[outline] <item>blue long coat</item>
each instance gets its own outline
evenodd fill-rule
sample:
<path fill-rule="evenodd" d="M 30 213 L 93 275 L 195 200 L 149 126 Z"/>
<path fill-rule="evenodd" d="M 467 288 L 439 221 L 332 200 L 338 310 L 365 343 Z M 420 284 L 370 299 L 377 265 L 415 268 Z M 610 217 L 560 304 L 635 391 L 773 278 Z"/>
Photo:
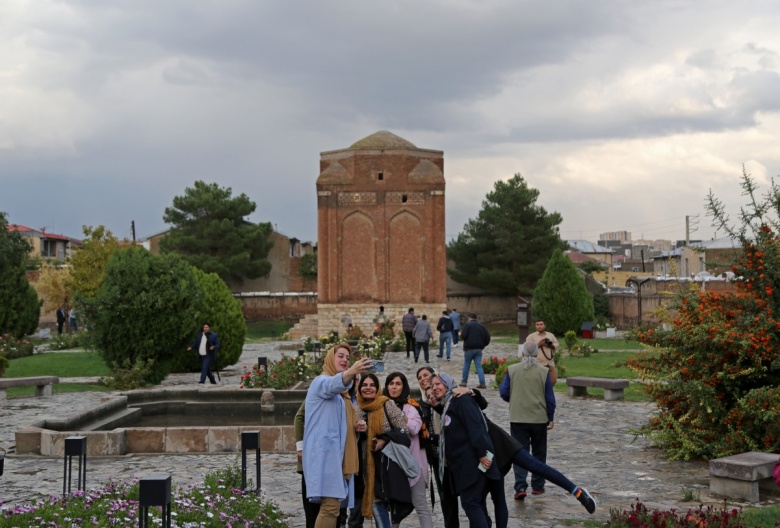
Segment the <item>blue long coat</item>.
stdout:
<path fill-rule="evenodd" d="M 351 382 L 345 386 L 340 372 L 334 376 L 320 375 L 312 381 L 306 397 L 303 448 L 303 468 L 307 491 L 307 496 L 311 502 L 320 502 L 320 497 L 329 497 L 347 501 L 346 507 L 353 508 L 354 478 L 347 480 L 343 477 L 342 466 L 345 450 L 345 442 L 347 433 L 345 400 L 340 393 L 351 387 Z"/>

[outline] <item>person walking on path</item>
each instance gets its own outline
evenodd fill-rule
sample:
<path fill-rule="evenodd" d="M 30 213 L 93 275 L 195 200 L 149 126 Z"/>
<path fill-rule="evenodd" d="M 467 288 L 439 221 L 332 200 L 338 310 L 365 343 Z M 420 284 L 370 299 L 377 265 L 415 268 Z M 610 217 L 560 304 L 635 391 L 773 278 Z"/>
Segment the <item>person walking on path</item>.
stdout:
<path fill-rule="evenodd" d="M 548 368 L 550 373 L 551 381 L 554 386 L 557 381 L 557 370 L 555 364 L 554 357 L 555 351 L 559 348 L 559 344 L 555 336 L 551 333 L 547 332 L 544 320 L 540 319 L 535 322 L 536 332 L 529 334 L 526 341 L 535 343 L 541 353 L 538 357 L 539 364 Z"/>
<path fill-rule="evenodd" d="M 413 332 L 418 320 L 414 312 L 414 308 L 409 307 L 407 314 L 402 317 L 402 327 L 406 340 L 406 357 L 410 358 L 410 352 L 415 348 L 415 342 Z"/>
<path fill-rule="evenodd" d="M 443 349 L 446 342 L 446 358 L 449 362 L 451 356 L 453 327 L 453 323 L 447 311 L 445 309 L 437 324 L 437 329 L 440 333 L 439 338 L 439 352 L 437 356 L 439 358 L 443 358 Z"/>
<path fill-rule="evenodd" d="M 453 325 L 452 337 L 453 339 L 453 348 L 457 348 L 459 345 L 459 332 L 461 328 L 461 315 L 456 308 L 453 308 L 449 315 Z"/>
<path fill-rule="evenodd" d="M 58 335 L 62 335 L 63 329 L 64 324 L 67 318 L 66 313 L 62 305 L 59 306 L 56 312 L 56 316 L 58 332 Z"/>
<path fill-rule="evenodd" d="M 357 417 L 348 391 L 358 374 L 365 374 L 373 361 L 365 357 L 350 366 L 349 361 L 351 350 L 348 344 L 337 344 L 325 354 L 322 373 L 312 381 L 305 399 L 305 409 L 302 463 L 307 486 L 307 499 L 320 504 L 320 509 L 314 528 L 336 528 L 341 502 L 346 500 L 346 507 L 354 509 L 354 477 L 359 471 L 359 458 L 356 433 Z"/>
<path fill-rule="evenodd" d="M 73 307 L 70 309 L 69 316 L 69 326 L 72 333 L 74 333 L 78 332 L 77 318 L 76 313 L 76 309 L 77 308 Z"/>
<path fill-rule="evenodd" d="M 429 343 L 433 336 L 431 327 L 427 319 L 427 315 L 423 314 L 421 319 L 416 324 L 413 331 L 413 335 L 415 340 L 415 345 L 414 360 L 417 364 L 419 357 L 421 347 L 424 352 L 424 359 L 427 364 L 429 361 Z"/>
<path fill-rule="evenodd" d="M 461 333 L 461 337 L 463 341 L 464 359 L 464 364 L 462 374 L 461 386 L 467 386 L 471 362 L 474 361 L 479 383 L 478 388 L 482 389 L 486 389 L 485 376 L 482 366 L 482 355 L 484 348 L 489 345 L 491 338 L 490 333 L 482 324 L 478 322 L 476 313 L 469 313 L 469 321 L 464 325 Z"/>
<path fill-rule="evenodd" d="M 204 384 L 207 377 L 212 385 L 217 384 L 212 371 L 212 368 L 216 367 L 216 352 L 220 349 L 221 345 L 217 334 L 211 330 L 209 322 L 203 325 L 203 332 L 199 333 L 192 345 L 187 350 L 197 349 L 198 355 L 201 365 L 201 372 L 199 384 Z"/>
<path fill-rule="evenodd" d="M 509 402 L 510 434 L 540 463 L 546 464 L 547 442 L 547 432 L 553 429 L 556 404 L 549 370 L 537 362 L 538 347 L 532 341 L 526 341 L 521 349 L 522 358 L 521 362 L 510 366 L 501 385 L 499 393 L 502 399 Z M 515 500 L 524 500 L 527 495 L 527 469 L 515 465 Z M 545 493 L 545 477 L 533 472 L 531 482 L 533 496 Z"/>

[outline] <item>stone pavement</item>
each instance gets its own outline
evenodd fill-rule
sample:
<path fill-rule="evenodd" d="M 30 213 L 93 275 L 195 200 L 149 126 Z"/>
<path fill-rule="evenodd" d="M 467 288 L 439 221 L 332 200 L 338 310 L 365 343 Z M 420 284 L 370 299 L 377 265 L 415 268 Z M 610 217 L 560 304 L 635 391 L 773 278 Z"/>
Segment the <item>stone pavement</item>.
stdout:
<path fill-rule="evenodd" d="M 549 434 L 548 463 L 561 471 L 577 484 L 589 489 L 599 503 L 596 513 L 592 517 L 566 492 L 548 483 L 544 496 L 530 496 L 523 502 L 513 501 L 513 473 L 509 473 L 505 483 L 510 511 L 510 526 L 561 527 L 589 519 L 606 521 L 610 508 L 627 508 L 637 497 L 649 507 L 686 509 L 694 504 L 681 502 L 685 490 L 696 490 L 706 503 L 719 503 L 717 498 L 709 496 L 707 463 L 701 462 L 669 462 L 643 438 L 635 438 L 631 430 L 644 424 L 654 408 L 652 404 L 573 399 L 559 393 L 555 429 Z M 62 493 L 63 460 L 41 457 L 15 456 L 13 449 L 15 429 L 45 416 L 69 414 L 94 405 L 108 396 L 104 393 L 71 393 L 45 398 L 17 398 L 3 401 L 0 408 L 0 446 L 9 452 L 5 462 L 5 473 L 0 479 L 0 500 L 6 506 L 32 501 L 38 498 Z M 91 457 L 87 463 L 87 486 L 93 487 L 111 479 L 129 480 L 154 472 L 171 473 L 175 487 L 201 481 L 203 475 L 209 471 L 240 460 L 240 454 L 210 455 L 130 455 L 119 457 Z M 290 527 L 305 526 L 300 500 L 300 476 L 295 473 L 295 454 L 268 454 L 262 456 L 262 488 L 289 516 Z M 267 356 L 270 360 L 295 353 L 293 343 L 276 342 L 246 345 L 239 364 L 223 372 L 221 385 L 238 389 L 238 379 L 244 368 L 255 364 L 258 356 Z M 497 424 L 509 428 L 507 406 L 491 386 L 492 376 L 488 376 L 489 389 L 483 392 L 490 403 L 486 414 Z M 423 362 L 416 364 L 402 353 L 389 352 L 386 357 L 386 373 L 400 369 L 413 381 L 417 369 Z M 462 367 L 462 349 L 453 349 L 453 360 L 448 362 L 436 358 L 432 349 L 431 364 L 459 380 Z M 172 374 L 162 385 L 187 385 L 197 388 L 198 374 Z M 500 357 L 515 357 L 517 345 L 495 344 L 485 351 Z M 443 526 L 437 503 L 434 513 L 435 527 Z M 472 387 L 478 383 L 473 372 L 468 379 Z M 404 525 L 414 526 L 417 518 L 413 515 Z M 62 379 L 61 381 L 91 381 L 86 379 Z"/>

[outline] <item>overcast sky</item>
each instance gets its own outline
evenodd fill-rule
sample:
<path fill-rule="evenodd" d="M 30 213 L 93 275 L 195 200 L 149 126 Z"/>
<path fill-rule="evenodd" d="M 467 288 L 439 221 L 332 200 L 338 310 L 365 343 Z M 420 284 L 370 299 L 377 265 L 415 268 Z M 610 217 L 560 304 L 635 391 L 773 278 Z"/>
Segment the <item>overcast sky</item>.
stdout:
<path fill-rule="evenodd" d="M 423 148 L 445 151 L 447 238 L 457 236 L 496 181 L 520 173 L 541 192 L 538 203 L 563 215 L 562 237 L 593 240 L 603 231 L 628 230 L 637 238 L 684 239 L 685 215 L 700 215 L 695 239 L 714 236 L 703 205 L 709 188 L 735 212 L 744 201 L 738 183 L 743 164 L 764 188 L 780 171 L 780 4 L 775 1 L 574 1 L 354 0 L 163 0 L 2 0 L 0 7 L 0 206 L 12 222 L 81 238 L 81 225 L 105 225 L 120 237 L 130 237 L 133 219 L 138 239 L 164 230 L 163 209 L 197 179 L 217 183 L 249 196 L 258 206 L 250 221 L 271 221 L 280 232 L 308 241 L 316 238 L 316 185 L 320 152 L 343 148 L 378 130 L 388 130 Z"/>

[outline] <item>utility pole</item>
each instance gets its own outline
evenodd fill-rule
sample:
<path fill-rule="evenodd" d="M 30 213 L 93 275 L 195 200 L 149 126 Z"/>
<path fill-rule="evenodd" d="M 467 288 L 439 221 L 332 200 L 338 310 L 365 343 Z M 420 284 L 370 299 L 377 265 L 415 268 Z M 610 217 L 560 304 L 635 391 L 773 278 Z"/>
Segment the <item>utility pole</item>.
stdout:
<path fill-rule="evenodd" d="M 690 242 L 690 234 L 698 230 L 699 214 L 695 215 L 685 215 L 685 246 L 687 247 Z"/>
<path fill-rule="evenodd" d="M 136 240 L 136 236 L 134 219 L 133 221 L 132 219 L 131 223 L 132 239 L 134 243 Z"/>

